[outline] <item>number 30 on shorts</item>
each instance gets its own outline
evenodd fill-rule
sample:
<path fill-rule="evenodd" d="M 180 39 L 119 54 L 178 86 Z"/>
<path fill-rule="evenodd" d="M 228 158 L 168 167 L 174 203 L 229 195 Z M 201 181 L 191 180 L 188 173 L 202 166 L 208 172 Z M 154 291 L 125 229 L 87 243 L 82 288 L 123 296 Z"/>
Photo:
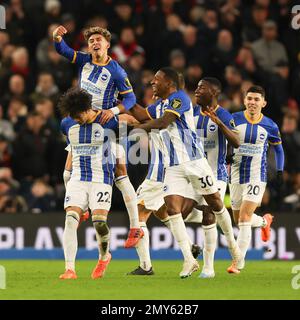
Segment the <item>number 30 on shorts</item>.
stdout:
<path fill-rule="evenodd" d="M 100 203 L 104 202 L 107 203 L 111 203 L 110 199 L 111 199 L 110 193 L 108 192 L 98 192 L 97 195 L 98 199 L 97 202 Z"/>
<path fill-rule="evenodd" d="M 199 178 L 199 180 L 201 183 L 201 188 L 207 188 L 207 186 L 212 187 L 213 185 L 213 181 L 212 177 L 208 175 L 209 176 Z"/>
<path fill-rule="evenodd" d="M 257 196 L 260 192 L 260 186 L 256 185 L 249 184 L 247 187 L 247 194 L 249 195 L 253 195 Z"/>

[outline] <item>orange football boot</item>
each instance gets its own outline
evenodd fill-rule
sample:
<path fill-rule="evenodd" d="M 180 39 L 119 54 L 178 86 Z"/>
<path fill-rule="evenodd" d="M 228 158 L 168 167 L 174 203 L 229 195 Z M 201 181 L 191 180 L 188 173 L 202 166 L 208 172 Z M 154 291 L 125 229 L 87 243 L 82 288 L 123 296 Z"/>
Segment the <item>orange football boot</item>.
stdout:
<path fill-rule="evenodd" d="M 91 278 L 94 279 L 100 278 L 103 277 L 107 267 L 111 260 L 111 255 L 109 252 L 107 260 L 103 261 L 104 260 L 99 260 L 91 275 Z"/>
<path fill-rule="evenodd" d="M 59 276 L 59 279 L 77 279 L 77 276 L 75 271 L 70 269 L 67 270 L 62 274 Z"/>
<path fill-rule="evenodd" d="M 266 220 L 267 224 L 265 227 L 261 228 L 261 237 L 262 241 L 266 242 L 269 241 L 271 233 L 271 226 L 274 217 L 269 213 L 266 214 L 262 217 Z"/>
<path fill-rule="evenodd" d="M 144 235 L 144 230 L 143 232 L 142 228 L 131 228 L 129 232 L 128 237 L 124 245 L 125 248 L 130 248 L 135 246 L 138 242 Z"/>

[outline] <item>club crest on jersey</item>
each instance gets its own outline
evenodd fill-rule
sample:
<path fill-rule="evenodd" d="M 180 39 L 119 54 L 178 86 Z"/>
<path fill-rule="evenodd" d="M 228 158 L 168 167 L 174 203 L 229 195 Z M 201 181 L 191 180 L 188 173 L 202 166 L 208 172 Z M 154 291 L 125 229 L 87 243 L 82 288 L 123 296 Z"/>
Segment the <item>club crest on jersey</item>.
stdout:
<path fill-rule="evenodd" d="M 264 140 L 265 139 L 265 135 L 266 134 L 262 133 L 260 135 L 260 140 Z"/>
<path fill-rule="evenodd" d="M 229 122 L 231 126 L 231 127 L 235 128 L 235 124 L 234 119 L 231 119 Z"/>
<path fill-rule="evenodd" d="M 105 82 L 108 78 L 108 75 L 104 73 L 105 74 L 101 74 L 100 79 Z"/>
<path fill-rule="evenodd" d="M 127 87 L 132 87 L 132 86 L 128 78 L 126 76 L 125 80 L 125 83 Z"/>
<path fill-rule="evenodd" d="M 166 185 L 164 185 L 163 190 L 165 193 L 168 189 L 168 186 Z"/>
<path fill-rule="evenodd" d="M 65 200 L 65 204 L 66 203 L 70 201 L 70 196 L 66 196 Z"/>
<path fill-rule="evenodd" d="M 174 99 L 171 103 L 172 108 L 175 109 L 179 109 L 181 107 L 182 103 L 180 99 Z"/>
<path fill-rule="evenodd" d="M 97 130 L 94 132 L 94 135 L 95 139 L 99 139 L 101 136 L 101 132 Z"/>
<path fill-rule="evenodd" d="M 217 129 L 217 125 L 213 123 L 214 124 L 210 124 L 208 128 L 209 132 L 215 132 Z"/>

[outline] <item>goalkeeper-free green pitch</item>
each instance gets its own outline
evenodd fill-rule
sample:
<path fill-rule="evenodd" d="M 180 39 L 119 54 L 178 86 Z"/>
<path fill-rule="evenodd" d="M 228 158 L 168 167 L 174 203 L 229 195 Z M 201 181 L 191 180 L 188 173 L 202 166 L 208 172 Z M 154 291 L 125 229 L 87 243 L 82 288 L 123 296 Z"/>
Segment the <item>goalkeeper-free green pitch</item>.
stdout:
<path fill-rule="evenodd" d="M 180 300 L 189 299 L 195 300 L 210 299 L 300 299 L 300 290 L 293 289 L 291 283 L 294 276 L 291 271 L 294 265 L 300 265 L 300 261 L 247 261 L 246 269 L 238 275 L 227 274 L 226 269 L 231 261 L 215 261 L 216 278 L 212 279 L 198 279 L 199 271 L 186 279 L 180 279 L 178 275 L 182 266 L 182 261 L 153 261 L 155 276 L 127 276 L 126 272 L 131 271 L 138 265 L 137 261 L 128 261 L 112 260 L 103 279 L 91 280 L 90 275 L 97 261 L 77 261 L 77 280 L 59 280 L 58 276 L 64 271 L 64 262 L 55 260 L 48 261 L 34 260 L 0 260 L 0 265 L 4 266 L 6 271 L 6 290 L 0 290 L 0 300 L 7 299 L 83 299 L 112 300 L 125 299 L 132 300 L 137 299 L 141 300 L 152 299 L 176 299 Z M 300 279 L 296 282 L 300 285 Z"/>

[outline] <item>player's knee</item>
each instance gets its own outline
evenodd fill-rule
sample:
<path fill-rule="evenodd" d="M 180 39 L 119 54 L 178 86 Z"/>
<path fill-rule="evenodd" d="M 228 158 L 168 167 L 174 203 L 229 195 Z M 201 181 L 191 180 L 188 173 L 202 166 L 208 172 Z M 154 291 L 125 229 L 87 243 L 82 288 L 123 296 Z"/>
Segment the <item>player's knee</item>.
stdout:
<path fill-rule="evenodd" d="M 210 212 L 205 212 L 204 211 L 202 224 L 206 226 L 211 225 L 215 223 L 215 215 Z"/>
<path fill-rule="evenodd" d="M 73 225 L 75 220 L 76 221 L 79 223 L 80 217 L 80 215 L 75 211 L 69 211 L 66 213 L 66 217 L 65 224 L 67 227 Z"/>
<path fill-rule="evenodd" d="M 98 215 L 92 217 L 94 227 L 96 231 L 99 235 L 104 236 L 108 234 L 109 234 L 109 228 L 106 221 L 107 217 L 106 216 Z"/>
<path fill-rule="evenodd" d="M 185 199 L 184 204 L 182 210 L 182 214 L 184 218 L 187 217 L 194 207 L 195 207 L 196 203 L 194 200 L 190 199 Z"/>

